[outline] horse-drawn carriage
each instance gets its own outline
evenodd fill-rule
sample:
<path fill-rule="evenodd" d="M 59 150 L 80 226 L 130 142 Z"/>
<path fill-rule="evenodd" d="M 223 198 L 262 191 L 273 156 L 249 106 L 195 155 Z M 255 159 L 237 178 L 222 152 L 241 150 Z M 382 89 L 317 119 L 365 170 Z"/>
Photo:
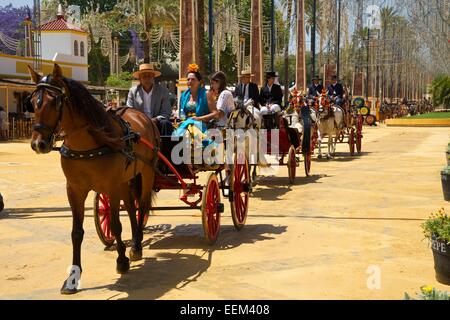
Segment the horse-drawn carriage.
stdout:
<path fill-rule="evenodd" d="M 318 129 L 319 133 L 318 144 L 319 158 L 322 157 L 321 143 L 324 136 L 328 136 L 328 150 L 327 157 L 331 158 L 335 152 L 337 143 L 347 143 L 349 146 L 351 156 L 355 155 L 355 148 L 359 155 L 362 149 L 362 129 L 364 121 L 364 116 L 370 115 L 370 109 L 364 103 L 364 99 L 360 98 L 354 99 L 352 104 L 349 100 L 345 100 L 342 107 L 336 105 L 334 101 L 328 97 L 325 91 L 318 98 L 318 107 L 317 111 L 318 117 Z"/>
<path fill-rule="evenodd" d="M 287 166 L 290 184 L 295 183 L 296 169 L 300 164 L 302 156 L 303 158 L 305 174 L 309 177 L 311 169 L 311 155 L 313 154 L 317 138 L 317 130 L 314 122 L 311 117 L 311 113 L 309 107 L 303 103 L 302 97 L 299 92 L 293 91 L 290 101 L 289 107 L 280 113 L 274 113 L 262 115 L 254 105 L 252 101 L 246 103 L 238 102 L 235 114 L 230 117 L 229 126 L 233 129 L 241 129 L 245 130 L 252 129 L 259 133 L 257 138 L 263 141 L 255 141 L 258 145 L 262 144 L 266 146 L 258 152 L 265 151 L 259 154 L 259 163 L 250 163 L 251 179 L 253 186 L 257 181 L 257 167 L 268 165 L 266 156 L 276 156 L 279 166 Z"/>
<path fill-rule="evenodd" d="M 248 161 L 243 154 L 234 154 L 234 163 L 228 167 L 229 172 L 227 173 L 225 164 L 202 164 L 196 165 L 183 163 L 175 165 L 171 159 L 171 152 L 177 143 L 182 143 L 181 139 L 175 139 L 171 136 L 161 136 L 161 148 L 158 152 L 158 159 L 157 174 L 153 189 L 157 192 L 164 190 L 183 190 L 179 200 L 188 206 L 156 207 L 151 207 L 150 210 L 176 210 L 201 209 L 204 235 L 208 243 L 213 244 L 217 239 L 220 228 L 220 217 L 224 210 L 224 205 L 221 201 L 221 197 L 228 198 L 230 204 L 233 223 L 237 230 L 241 230 L 244 226 L 246 221 L 249 203 L 250 182 Z M 94 200 L 94 216 L 98 235 L 103 244 L 111 246 L 115 239 L 111 232 L 110 223 L 109 199 L 107 195 L 97 193 Z M 204 185 L 198 183 L 200 172 L 209 172 L 208 176 Z M 140 139 L 147 147 L 152 149 L 156 147 L 147 141 Z M 144 219 L 144 225 L 147 223 L 147 215 Z M 225 176 L 229 174 L 228 181 Z M 226 179 L 229 183 L 225 183 Z"/>
<path fill-rule="evenodd" d="M 39 154 L 48 153 L 55 149 L 55 140 L 59 133 L 64 132 L 64 141 L 59 150 L 61 154 L 61 166 L 66 177 L 67 193 L 72 212 L 72 234 L 73 256 L 71 273 L 62 286 L 61 294 L 76 294 L 78 281 L 81 274 L 81 245 L 84 234 L 83 226 L 85 210 L 85 201 L 89 192 L 93 190 L 97 192 L 94 203 L 94 213 L 98 234 L 105 245 L 111 245 L 115 240 L 118 254 L 116 269 L 118 273 L 126 273 L 130 267 L 130 261 L 142 260 L 143 224 L 152 207 L 152 200 L 155 192 L 166 189 L 183 190 L 180 200 L 187 204 L 188 209 L 201 209 L 204 234 L 209 243 L 215 243 L 220 230 L 220 216 L 225 210 L 220 196 L 227 196 L 230 202 L 233 222 L 237 230 L 242 229 L 246 221 L 249 201 L 250 181 L 247 158 L 243 155 L 234 154 L 232 163 L 226 164 L 221 161 L 205 162 L 190 164 L 185 162 L 174 163 L 171 154 L 172 150 L 182 137 L 177 140 L 171 137 L 160 137 L 156 124 L 142 113 L 132 108 L 127 108 L 119 115 L 107 111 L 101 103 L 93 98 L 82 84 L 63 77 L 61 68 L 55 64 L 52 75 L 43 77 L 29 67 L 31 78 L 37 86 L 26 106 L 28 111 L 36 113 L 31 144 L 32 149 Z M 132 243 L 128 258 L 126 254 L 126 247 L 121 237 L 122 229 L 119 216 L 120 209 L 127 209 L 132 231 Z M 200 172 L 209 172 L 205 185 L 198 183 Z M 77 282 L 73 283 L 73 274 L 78 274 Z M 226 171 L 226 180 L 222 174 Z"/>

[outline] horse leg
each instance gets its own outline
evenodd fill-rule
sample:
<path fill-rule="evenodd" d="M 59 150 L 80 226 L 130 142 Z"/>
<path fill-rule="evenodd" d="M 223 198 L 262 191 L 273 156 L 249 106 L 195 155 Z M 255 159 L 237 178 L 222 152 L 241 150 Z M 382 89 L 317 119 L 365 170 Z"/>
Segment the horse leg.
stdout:
<path fill-rule="evenodd" d="M 125 273 L 129 270 L 130 266 L 129 259 L 125 256 L 126 247 L 122 240 L 121 236 L 122 230 L 122 226 L 120 222 L 119 212 L 120 206 L 120 197 L 116 194 L 112 194 L 110 197 L 111 221 L 110 222 L 111 230 L 116 239 L 118 256 L 117 260 L 116 269 L 119 274 Z"/>
<path fill-rule="evenodd" d="M 72 294 L 77 293 L 82 270 L 81 263 L 81 246 L 84 234 L 83 226 L 84 216 L 84 207 L 88 192 L 84 190 L 78 190 L 68 184 L 67 185 L 67 194 L 72 213 L 72 230 L 71 234 L 73 250 L 73 254 L 72 265 L 69 276 L 64 282 L 60 292 L 63 294 Z"/>
<path fill-rule="evenodd" d="M 332 159 L 331 151 L 332 149 L 332 144 L 334 139 L 332 134 L 329 134 L 328 139 L 328 146 L 327 144 L 328 148 L 327 159 Z"/>
<path fill-rule="evenodd" d="M 130 221 L 132 233 L 132 246 L 129 255 L 130 261 L 138 261 L 142 259 L 142 250 L 139 246 L 140 241 L 138 238 L 139 235 L 138 230 L 138 223 L 136 218 L 136 214 L 135 197 L 129 188 L 127 193 L 123 193 L 128 195 L 124 197 L 124 205 L 128 213 Z"/>

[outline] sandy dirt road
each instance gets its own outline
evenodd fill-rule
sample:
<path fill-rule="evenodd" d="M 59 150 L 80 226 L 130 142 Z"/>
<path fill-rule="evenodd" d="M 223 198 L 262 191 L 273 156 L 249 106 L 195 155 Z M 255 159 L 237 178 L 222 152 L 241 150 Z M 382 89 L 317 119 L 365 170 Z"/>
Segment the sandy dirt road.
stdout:
<path fill-rule="evenodd" d="M 74 296 L 60 296 L 59 291 L 71 261 L 71 216 L 65 192 L 65 179 L 60 168 L 58 153 L 39 156 L 33 153 L 28 143 L 0 143 L 0 191 L 6 200 L 6 208 L 0 215 L 0 299 L 285 299 L 402 299 L 405 292 L 413 294 L 425 283 L 449 291 L 450 287 L 440 285 L 434 278 L 432 253 L 422 235 L 420 225 L 432 212 L 444 206 L 450 212 L 450 205 L 443 200 L 439 172 L 445 163 L 445 148 L 450 138 L 449 128 L 364 128 L 363 155 L 350 158 L 347 145 L 339 145 L 336 160 L 313 160 L 311 177 L 306 178 L 300 168 L 295 186 L 288 186 L 287 169 L 281 168 L 277 175 L 262 178 L 251 199 L 247 225 L 240 233 L 233 230 L 229 206 L 226 200 L 220 237 L 216 245 L 210 247 L 203 242 L 200 212 L 194 211 L 157 212 L 150 219 L 144 235 L 144 261 L 133 263 L 129 273 L 121 276 L 115 273 L 116 252 L 105 249 L 96 236 L 92 213 L 92 193 L 86 202 L 85 235 L 82 250 L 83 275 L 81 292 Z M 369 266 L 380 270 L 381 288 L 368 289 Z M 159 192 L 157 203 L 161 205 L 177 204 L 178 192 Z M 124 239 L 130 239 L 128 218 L 123 214 Z"/>

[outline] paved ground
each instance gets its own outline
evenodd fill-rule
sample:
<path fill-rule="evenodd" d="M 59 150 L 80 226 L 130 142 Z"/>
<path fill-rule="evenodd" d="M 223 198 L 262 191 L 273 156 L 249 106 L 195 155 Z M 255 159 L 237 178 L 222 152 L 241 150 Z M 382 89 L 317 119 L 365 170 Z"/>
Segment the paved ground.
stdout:
<path fill-rule="evenodd" d="M 450 205 L 443 201 L 439 172 L 445 162 L 445 148 L 450 137 L 448 128 L 379 128 L 365 128 L 363 154 L 359 157 L 349 157 L 347 145 L 339 145 L 337 160 L 313 160 L 313 176 L 305 179 L 302 170 L 293 187 L 287 186 L 287 170 L 283 167 L 276 176 L 263 178 L 252 196 L 247 226 L 240 232 L 234 232 L 228 206 L 225 211 L 220 239 L 213 248 L 203 244 L 200 213 L 191 211 L 159 212 L 152 216 L 145 231 L 144 261 L 132 264 L 131 272 L 122 276 L 115 273 L 116 252 L 105 250 L 97 238 L 92 216 L 92 195 L 88 200 L 82 256 L 83 266 L 82 291 L 74 297 L 60 296 L 59 291 L 71 261 L 71 219 L 65 192 L 65 180 L 59 165 L 58 153 L 36 156 L 27 143 L 0 143 L 0 190 L 5 198 L 7 209 L 0 214 L 0 298 L 39 299 L 280 299 L 402 299 L 405 291 L 414 294 L 423 285 L 428 284 L 446 290 L 450 288 L 437 283 L 434 278 L 432 253 L 422 235 L 420 225 L 430 212 L 445 206 L 450 212 Z M 369 266 L 380 268 L 381 289 L 368 289 Z M 158 194 L 158 205 L 172 204 L 179 192 L 165 192 Z M 126 239 L 130 237 L 128 219 L 124 216 L 122 220 Z"/>

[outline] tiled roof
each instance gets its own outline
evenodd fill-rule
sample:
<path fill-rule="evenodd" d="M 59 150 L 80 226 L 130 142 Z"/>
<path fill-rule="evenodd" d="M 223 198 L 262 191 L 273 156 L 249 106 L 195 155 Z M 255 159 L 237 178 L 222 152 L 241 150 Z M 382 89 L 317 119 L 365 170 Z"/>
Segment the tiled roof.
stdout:
<path fill-rule="evenodd" d="M 86 33 L 87 32 L 78 27 L 67 22 L 64 17 L 60 16 L 57 17 L 57 18 L 46 23 L 41 26 L 41 30 L 70 30 L 75 31 L 82 32 Z"/>

